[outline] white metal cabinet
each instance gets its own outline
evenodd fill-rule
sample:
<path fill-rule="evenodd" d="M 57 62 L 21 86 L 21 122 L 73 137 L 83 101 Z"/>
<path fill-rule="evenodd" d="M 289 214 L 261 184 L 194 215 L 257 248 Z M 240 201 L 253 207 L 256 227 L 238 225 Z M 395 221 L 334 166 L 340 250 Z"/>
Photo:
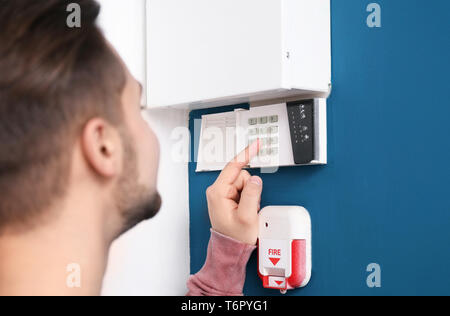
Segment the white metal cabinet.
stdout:
<path fill-rule="evenodd" d="M 147 75 L 148 103 L 150 107 L 172 106 L 192 108 L 199 108 L 265 100 L 308 94 L 325 94 L 329 92 L 331 80 L 330 17 L 330 0 L 147 0 Z"/>

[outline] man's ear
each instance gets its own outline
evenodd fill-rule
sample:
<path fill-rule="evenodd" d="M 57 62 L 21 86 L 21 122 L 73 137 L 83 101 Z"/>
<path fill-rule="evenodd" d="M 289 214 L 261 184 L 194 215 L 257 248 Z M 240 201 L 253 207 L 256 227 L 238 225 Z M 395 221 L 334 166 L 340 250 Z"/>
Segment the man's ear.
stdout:
<path fill-rule="evenodd" d="M 101 176 L 106 177 L 112 177 L 120 173 L 121 159 L 121 145 L 120 136 L 115 128 L 106 121 L 100 118 L 93 118 L 83 128 L 81 140 L 81 145 L 83 153 L 87 162 L 92 168 L 96 172 Z"/>

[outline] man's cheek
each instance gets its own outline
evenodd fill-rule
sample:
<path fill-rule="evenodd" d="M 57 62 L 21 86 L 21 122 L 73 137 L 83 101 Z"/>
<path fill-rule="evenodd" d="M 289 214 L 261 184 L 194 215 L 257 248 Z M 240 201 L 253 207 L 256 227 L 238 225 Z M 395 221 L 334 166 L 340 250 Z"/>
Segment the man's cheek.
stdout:
<path fill-rule="evenodd" d="M 156 135 L 150 127 L 148 127 L 148 135 L 149 143 L 150 147 L 149 148 L 150 153 L 156 161 L 159 161 L 160 157 L 160 144 L 159 140 Z"/>
<path fill-rule="evenodd" d="M 155 152 L 155 157 L 158 162 L 159 162 L 160 158 L 160 143 L 158 139 L 156 137 L 155 148 L 154 146 L 155 150 L 154 148 Z"/>
<path fill-rule="evenodd" d="M 155 173 L 155 177 L 157 176 L 160 163 L 161 156 L 160 153 L 160 146 L 159 142 L 155 137 L 155 140 L 154 145 L 150 149 L 153 155 L 153 156 L 152 162 Z"/>
<path fill-rule="evenodd" d="M 143 155 L 144 156 L 142 169 L 140 170 L 145 170 L 146 183 L 151 186 L 156 185 L 156 180 L 158 172 L 160 156 L 160 152 L 159 143 L 156 138 L 151 137 L 142 148 L 144 150 Z"/>

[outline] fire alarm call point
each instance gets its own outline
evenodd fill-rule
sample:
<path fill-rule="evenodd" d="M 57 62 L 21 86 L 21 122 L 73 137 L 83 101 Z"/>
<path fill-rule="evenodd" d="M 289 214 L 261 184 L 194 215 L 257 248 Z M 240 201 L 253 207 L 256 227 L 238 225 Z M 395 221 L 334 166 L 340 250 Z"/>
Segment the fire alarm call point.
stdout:
<path fill-rule="evenodd" d="M 276 289 L 280 290 L 283 295 L 288 290 L 306 286 L 311 278 L 311 269 L 312 265 L 311 254 L 311 221 L 309 213 L 305 208 L 297 206 L 269 206 L 262 209 L 259 214 L 258 262 L 258 273 L 263 283 L 264 288 Z"/>

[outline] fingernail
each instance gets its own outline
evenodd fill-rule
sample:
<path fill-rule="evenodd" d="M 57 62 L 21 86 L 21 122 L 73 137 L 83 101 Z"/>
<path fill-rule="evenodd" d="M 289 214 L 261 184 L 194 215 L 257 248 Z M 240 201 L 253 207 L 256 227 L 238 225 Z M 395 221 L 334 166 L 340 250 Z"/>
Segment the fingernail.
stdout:
<path fill-rule="evenodd" d="M 256 176 L 252 176 L 249 180 L 250 182 L 259 186 L 263 185 L 262 184 L 262 180 L 261 178 Z"/>

